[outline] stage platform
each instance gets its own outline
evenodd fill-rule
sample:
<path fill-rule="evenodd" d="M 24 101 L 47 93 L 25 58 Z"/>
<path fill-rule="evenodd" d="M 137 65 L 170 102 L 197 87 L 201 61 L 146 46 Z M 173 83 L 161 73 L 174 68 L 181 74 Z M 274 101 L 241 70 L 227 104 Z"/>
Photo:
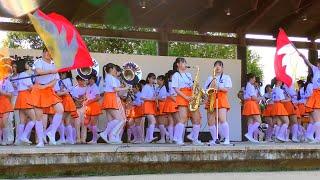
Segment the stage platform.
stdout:
<path fill-rule="evenodd" d="M 131 144 L 113 145 L 102 144 L 94 145 L 77 145 L 49 146 L 39 149 L 32 146 L 0 146 L 0 177 L 32 177 L 86 175 L 118 175 L 133 174 L 156 173 L 199 172 L 234 171 L 252 171 L 287 170 L 320 169 L 320 144 L 310 144 L 304 143 L 300 144 L 290 143 L 273 143 L 253 144 L 245 142 L 240 143 L 235 143 L 234 146 L 226 146 L 220 145 L 212 147 L 206 146 L 193 146 L 189 144 L 183 146 L 179 146 L 171 144 L 143 144 L 135 145 Z"/>

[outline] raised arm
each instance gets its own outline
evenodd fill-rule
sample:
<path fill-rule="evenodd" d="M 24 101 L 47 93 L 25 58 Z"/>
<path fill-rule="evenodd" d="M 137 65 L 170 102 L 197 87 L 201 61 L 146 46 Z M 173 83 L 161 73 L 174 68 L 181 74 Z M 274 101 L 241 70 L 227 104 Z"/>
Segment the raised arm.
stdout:
<path fill-rule="evenodd" d="M 300 52 L 298 52 L 299 56 L 302 58 L 303 58 L 304 61 L 306 65 L 310 67 L 311 68 L 313 66 L 307 58 Z"/>

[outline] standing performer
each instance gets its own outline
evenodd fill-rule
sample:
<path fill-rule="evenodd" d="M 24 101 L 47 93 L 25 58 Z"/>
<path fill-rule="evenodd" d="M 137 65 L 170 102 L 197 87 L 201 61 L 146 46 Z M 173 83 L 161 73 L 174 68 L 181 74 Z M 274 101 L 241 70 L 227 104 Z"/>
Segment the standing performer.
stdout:
<path fill-rule="evenodd" d="M 281 87 L 283 83 L 279 80 L 276 80 L 275 84 L 275 88 L 273 88 L 272 95 L 272 99 L 274 103 L 272 111 L 272 115 L 276 123 L 275 128 L 275 133 L 276 139 L 280 141 L 281 142 L 285 142 L 288 140 L 286 139 L 289 123 L 288 113 L 285 108 L 283 102 L 290 101 L 290 99 L 286 99 L 284 92 L 284 91 Z"/>
<path fill-rule="evenodd" d="M 59 78 L 55 65 L 50 54 L 46 48 L 43 51 L 43 57 L 35 61 L 34 66 L 35 74 L 41 76 L 36 77 L 35 82 L 36 83 L 31 92 L 31 97 L 28 103 L 34 107 L 36 115 L 36 119 L 39 120 L 43 118 L 43 109 L 46 108 L 53 107 L 55 111 L 55 114 L 46 134 L 50 140 L 50 144 L 56 145 L 55 137 L 57 129 L 61 123 L 64 111 L 62 101 L 56 94 L 53 89 L 54 86 Z M 38 120 L 35 128 L 39 128 L 40 134 L 40 125 Z M 43 143 L 43 138 L 38 139 L 40 145 L 44 144 Z"/>
<path fill-rule="evenodd" d="M 188 120 L 188 115 L 189 111 L 188 107 L 190 102 L 192 99 L 192 94 L 193 80 L 191 74 L 186 72 L 187 68 L 186 64 L 188 64 L 184 58 L 177 58 L 173 65 L 173 69 L 175 72 L 172 78 L 172 86 L 175 90 L 177 94 L 176 100 L 178 108 L 180 118 L 178 123 L 176 124 L 174 132 L 174 141 L 179 145 L 184 145 L 183 136 L 185 128 L 185 124 Z M 192 132 L 188 136 L 192 141 L 193 145 L 203 145 L 203 143 L 197 139 L 200 131 L 201 119 L 199 109 L 191 113 L 193 126 Z"/>
<path fill-rule="evenodd" d="M 16 130 L 17 135 L 18 133 L 15 145 L 20 145 L 22 141 L 23 142 L 31 145 L 31 141 L 29 140 L 29 136 L 35 124 L 42 124 L 42 120 L 41 119 L 36 120 L 35 112 L 32 106 L 27 103 L 28 102 L 28 98 L 30 98 L 31 93 L 31 89 L 33 85 L 31 78 L 27 78 L 23 79 L 17 80 L 15 82 L 17 86 L 18 94 L 15 105 L 15 110 L 19 111 L 20 123 L 17 127 L 17 132 Z M 23 61 L 22 63 L 17 63 L 17 71 L 18 75 L 17 78 L 20 78 L 29 77 L 29 75 L 26 71 L 28 70 L 28 66 L 29 66 L 27 62 Z M 43 134 L 41 130 L 43 130 L 42 126 L 37 125 L 36 130 L 37 137 L 38 139 L 42 139 L 43 138 Z M 43 147 L 43 144 L 39 143 L 36 147 Z"/>
<path fill-rule="evenodd" d="M 98 86 L 96 85 L 97 77 L 94 75 L 92 75 L 89 79 L 88 85 L 86 93 L 86 100 L 84 103 L 86 110 L 86 116 L 89 120 L 89 126 L 92 133 L 92 140 L 88 143 L 91 144 L 96 144 L 99 137 L 97 131 L 98 131 L 97 124 L 97 119 L 98 117 L 101 113 L 101 105 L 99 104 L 100 94 Z"/>
<path fill-rule="evenodd" d="M 273 103 L 272 98 L 272 86 L 269 84 L 265 86 L 265 93 L 263 97 L 265 101 L 266 106 L 263 112 L 263 116 L 265 120 L 268 125 L 268 127 L 266 131 L 266 141 L 267 141 L 271 142 L 272 140 L 273 133 L 274 129 L 273 130 L 274 124 L 272 114 Z"/>
<path fill-rule="evenodd" d="M 298 80 L 300 81 L 297 81 L 298 86 L 297 95 L 297 102 L 296 106 L 298 111 L 299 111 L 298 125 L 297 125 L 298 127 L 291 126 L 293 127 L 291 128 L 296 128 L 298 129 L 297 138 L 298 142 L 304 141 L 305 140 L 304 138 L 305 130 L 303 126 L 303 122 L 305 122 L 305 114 L 306 116 L 305 107 L 306 100 L 305 95 L 305 84 L 303 80 Z M 294 132 L 294 130 L 291 131 Z M 293 137 L 291 138 L 294 139 Z M 293 136 L 293 134 L 291 135 Z"/>
<path fill-rule="evenodd" d="M 246 138 L 251 142 L 255 143 L 259 143 L 259 141 L 255 140 L 253 137 L 254 132 L 257 131 L 260 125 L 261 121 L 260 112 L 260 108 L 258 102 L 262 99 L 258 98 L 257 90 L 256 92 L 254 85 L 256 79 L 254 74 L 251 73 L 247 75 L 247 83 L 246 87 L 244 91 L 244 103 L 242 115 L 246 117 L 247 119 L 248 127 L 248 131 L 245 135 Z"/>
<path fill-rule="evenodd" d="M 312 116 L 314 121 L 315 137 L 315 139 L 310 143 L 320 143 L 320 59 L 317 60 L 316 66 L 315 66 L 312 64 L 310 62 L 305 56 L 300 53 L 300 55 L 304 60 L 307 65 L 312 69 L 313 76 L 312 80 L 313 86 L 313 92 L 311 96 L 309 98 L 306 104 L 306 107 L 309 108 L 313 109 Z"/>
<path fill-rule="evenodd" d="M 19 133 L 16 133 L 16 139 L 14 136 L 14 124 L 16 130 L 17 128 L 20 123 L 19 116 L 19 112 L 16 110 L 13 111 L 15 112 L 10 113 L 8 123 L 9 134 L 8 135 L 8 144 L 12 144 L 15 138 L 16 140 L 17 138 L 17 134 Z M 15 81 L 11 81 L 12 85 L 14 89 L 14 90 L 13 94 L 12 92 L 11 103 L 13 106 L 14 108 L 15 104 L 18 94 L 17 85 Z M 15 60 L 12 65 L 12 74 L 10 77 L 10 79 L 15 79 L 18 77 L 17 68 L 17 63 Z"/>
<path fill-rule="evenodd" d="M 209 92 L 209 98 L 206 106 L 207 112 L 209 130 L 212 137 L 212 139 L 209 143 L 209 146 L 217 144 L 216 140 L 218 139 L 217 134 L 217 123 L 219 123 L 221 128 L 221 134 L 225 139 L 224 144 L 230 144 L 229 135 L 229 126 L 227 122 L 227 112 L 231 108 L 227 96 L 229 91 L 232 87 L 232 83 L 231 79 L 229 75 L 224 74 L 223 69 L 223 61 L 216 61 L 214 64 L 213 71 L 214 71 L 213 75 L 209 76 L 205 84 L 204 89 L 208 90 L 209 89 L 213 88 L 213 91 Z"/>
<path fill-rule="evenodd" d="M 157 116 L 157 120 L 158 126 L 160 130 L 160 140 L 156 143 L 164 144 L 166 141 L 166 137 L 168 134 L 168 133 L 165 126 L 166 126 L 168 120 L 166 114 L 165 112 L 164 114 L 165 101 L 167 97 L 167 93 L 166 88 L 164 84 L 165 76 L 163 75 L 161 75 L 157 77 L 157 82 L 158 86 L 156 90 L 157 100 L 158 98 Z"/>
<path fill-rule="evenodd" d="M 156 93 L 154 85 L 156 78 L 155 74 L 153 73 L 149 73 L 146 79 L 147 84 L 142 88 L 141 97 L 141 98 L 144 102 L 143 105 L 144 113 L 146 116 L 148 120 L 148 126 L 145 141 L 147 143 L 151 143 L 157 138 L 153 136 L 154 134 L 154 132 L 156 121 L 155 117 L 156 113 L 157 106 L 156 102 L 157 100 Z"/>
<path fill-rule="evenodd" d="M 173 87 L 172 86 L 172 77 L 174 72 L 173 70 L 169 70 L 166 75 L 165 80 L 165 86 L 167 94 L 167 97 L 165 101 L 164 109 L 163 111 L 168 114 L 168 125 L 167 127 L 169 135 L 169 143 L 171 143 L 173 142 L 174 130 L 174 125 L 179 122 L 179 111 L 178 113 L 177 108 L 176 99 L 177 95 Z"/>
<path fill-rule="evenodd" d="M 77 133 L 76 142 L 77 144 L 81 143 L 84 144 L 86 143 L 87 133 L 87 128 L 84 123 L 85 109 L 84 104 L 87 88 L 85 80 L 83 79 L 78 75 L 79 76 L 76 76 L 77 85 L 74 86 L 72 94 L 74 99 L 77 110 L 78 117 L 78 121 L 75 122 L 76 131 Z"/>
<path fill-rule="evenodd" d="M 113 144 L 118 144 L 122 142 L 119 139 L 120 129 L 124 123 L 124 120 L 119 110 L 120 105 L 117 100 L 117 92 L 125 90 L 128 90 L 128 88 L 120 88 L 120 85 L 115 77 L 117 72 L 116 73 L 115 65 L 111 63 L 109 63 L 103 67 L 103 75 L 105 83 L 104 91 L 104 95 L 102 105 L 102 109 L 106 111 L 106 115 L 108 122 L 106 129 L 101 133 L 100 134 L 104 141 Z M 117 134 L 111 133 L 116 129 L 117 133 Z"/>
<path fill-rule="evenodd" d="M 9 75 L 11 71 L 12 70 L 10 65 L 9 64 L 5 64 L 3 68 L 6 73 L 2 74 L 1 73 L 0 82 L 0 88 L 1 86 L 0 93 L 0 100 L 1 104 L 0 109 L 0 141 L 1 145 L 8 145 L 8 134 L 10 133 L 8 127 L 8 122 L 9 114 L 14 111 L 13 110 L 12 103 L 11 105 L 10 99 L 14 90 L 11 83 L 9 79 Z"/>
<path fill-rule="evenodd" d="M 315 134 L 314 121 L 315 123 L 313 116 L 313 109 L 308 107 L 305 107 L 305 111 L 308 116 L 308 124 L 306 129 L 305 138 L 308 142 L 313 142 L 314 140 L 314 132 Z M 305 94 L 306 103 L 306 105 L 312 95 L 313 91 L 313 84 L 312 82 L 313 76 L 312 72 L 308 74 L 306 83 L 305 84 L 305 89 L 304 96 Z"/>

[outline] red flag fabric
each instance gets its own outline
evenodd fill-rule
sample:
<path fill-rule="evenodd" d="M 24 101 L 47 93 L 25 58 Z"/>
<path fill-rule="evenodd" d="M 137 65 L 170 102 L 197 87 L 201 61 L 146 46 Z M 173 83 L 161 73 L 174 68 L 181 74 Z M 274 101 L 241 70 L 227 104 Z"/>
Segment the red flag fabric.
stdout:
<path fill-rule="evenodd" d="M 274 62 L 274 67 L 276 78 L 284 83 L 289 87 L 293 85 L 293 77 L 292 73 L 289 73 L 293 70 L 288 67 L 287 68 L 287 64 L 291 62 L 285 62 L 285 58 L 289 61 L 291 60 L 290 57 L 293 53 L 297 53 L 296 49 L 288 38 L 288 37 L 285 32 L 282 28 L 280 28 L 276 43 L 276 50 Z M 290 58 L 287 58 L 285 57 L 289 57 Z"/>
<path fill-rule="evenodd" d="M 73 24 L 64 17 L 60 15 L 55 13 L 51 13 L 47 15 L 38 9 L 33 15 L 29 14 L 29 17 L 35 29 L 41 38 L 51 54 L 56 65 L 60 72 L 69 71 L 69 70 L 93 66 L 93 61 L 90 55 L 86 45 L 82 39 L 80 35 L 76 29 Z"/>

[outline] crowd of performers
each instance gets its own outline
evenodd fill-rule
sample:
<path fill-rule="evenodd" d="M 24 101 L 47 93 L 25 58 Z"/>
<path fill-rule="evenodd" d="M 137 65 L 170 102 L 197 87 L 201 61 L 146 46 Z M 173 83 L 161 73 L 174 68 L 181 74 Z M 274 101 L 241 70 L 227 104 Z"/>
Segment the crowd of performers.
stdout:
<path fill-rule="evenodd" d="M 289 87 L 275 77 L 271 83 L 265 86 L 265 94 L 261 96 L 259 82 L 254 74 L 247 74 L 247 83 L 243 91 L 243 97 L 240 98 L 243 100 L 243 108 L 242 115 L 246 117 L 248 125 L 248 130 L 245 136 L 248 140 L 254 143 L 258 143 L 262 141 L 277 142 L 289 142 L 289 141 L 297 143 L 301 142 L 320 143 L 320 59 L 316 62 L 316 66 L 311 64 L 302 54 L 300 54 L 309 68 L 309 72 L 306 80 L 300 80 L 296 82 L 298 86 L 296 90 L 293 86 Z M 262 103 L 264 108 L 260 109 Z M 262 127 L 261 124 L 267 124 Z M 261 117 L 263 117 L 263 123 Z"/>
<path fill-rule="evenodd" d="M 121 77 L 122 71 L 120 66 L 110 63 L 103 66 L 103 90 L 97 86 L 97 76 L 93 73 L 87 80 L 77 76 L 73 82 L 71 72 L 58 73 L 49 52 L 44 48 L 42 58 L 35 61 L 31 68 L 28 62 L 21 61 L 15 61 L 8 67 L 13 73 L 0 80 L 1 87 L 0 94 L 0 141 L 2 145 L 29 145 L 36 142 L 36 147 L 42 147 L 47 143 L 51 145 L 64 144 L 96 144 L 99 138 L 110 144 L 121 144 L 123 139 L 123 132 L 127 132 L 127 142 L 132 143 L 173 143 L 183 146 L 185 137 L 195 145 L 205 145 L 198 139 L 202 120 L 199 110 L 190 111 L 188 107 L 193 98 L 193 92 L 194 80 L 191 73 L 187 72 L 187 61 L 183 58 L 177 58 L 173 65 L 173 69 L 168 71 L 165 75 L 148 74 L 145 80 L 141 80 L 131 86 L 127 86 Z M 243 96 L 243 110 L 242 114 L 248 121 L 248 131 L 244 136 L 250 141 L 256 143 L 260 140 L 286 142 L 291 137 L 292 142 L 300 142 L 307 141 L 315 143 L 320 142 L 320 60 L 315 67 L 305 57 L 301 55 L 312 71 L 308 76 L 307 81 L 298 81 L 299 89 L 294 89 L 285 85 L 279 80 L 275 79 L 272 84 L 265 87 L 265 94 L 261 97 L 255 75 L 249 73 Z M 223 62 L 216 61 L 213 68 L 215 73 L 209 76 L 203 87 L 206 90 L 214 87 L 218 101 L 214 101 L 214 111 L 209 110 L 213 96 L 205 96 L 203 101 L 207 110 L 207 121 L 212 140 L 205 144 L 212 146 L 220 142 L 226 145 L 230 144 L 229 135 L 229 125 L 227 121 L 227 113 L 230 108 L 228 97 L 228 92 L 232 87 L 231 77 L 223 72 Z M 97 122 L 99 117 L 103 112 L 105 116 L 105 129 L 98 129 Z M 192 120 L 192 131 L 188 134 L 184 134 L 188 120 Z M 262 136 L 261 115 L 267 126 L 264 138 Z M 14 127 L 10 126 L 11 114 L 15 114 Z M 258 103 L 263 101 L 266 106 L 262 113 Z M 155 128 L 160 129 L 160 137 L 155 136 Z M 35 129 L 35 138 L 30 137 L 32 129 Z M 15 138 L 9 138 L 14 129 Z M 91 139 L 87 140 L 87 133 L 91 134 Z M 33 74 L 34 79 L 28 77 Z"/>
<path fill-rule="evenodd" d="M 191 112 L 188 108 L 189 102 L 192 98 L 193 79 L 191 73 L 187 72 L 187 61 L 183 58 L 177 58 L 173 65 L 173 69 L 168 71 L 165 75 L 148 74 L 146 79 L 127 87 L 121 77 L 122 70 L 120 66 L 110 63 L 103 66 L 103 90 L 96 85 L 97 77 L 93 73 L 87 80 L 77 76 L 73 83 L 71 73 L 58 73 L 54 63 L 49 52 L 44 48 L 42 58 L 35 61 L 31 67 L 27 62 L 14 61 L 10 65 L 13 73 L 0 80 L 1 87 L 0 94 L 0 112 L 1 118 L 0 123 L 0 140 L 2 145 L 29 145 L 35 143 L 37 147 L 42 147 L 46 144 L 52 145 L 63 144 L 96 144 L 99 138 L 110 144 L 122 144 L 123 132 L 127 132 L 128 142 L 133 143 L 175 143 L 183 146 L 185 137 L 185 127 L 190 118 L 192 122 L 192 131 L 186 137 L 195 145 L 205 145 L 199 139 L 201 120 L 199 109 Z M 204 88 L 210 88 L 215 85 L 218 90 L 219 102 L 217 106 L 219 111 L 212 112 L 208 112 L 208 125 L 213 140 L 207 144 L 214 145 L 217 138 L 218 130 L 224 144 L 229 144 L 229 126 L 227 122 L 227 112 L 230 108 L 227 96 L 228 90 L 232 87 L 231 78 L 223 72 L 223 65 L 222 61 L 215 61 L 216 78 L 209 76 Z M 106 124 L 105 129 L 98 129 L 97 120 L 103 112 L 106 118 Z M 16 116 L 13 129 L 10 123 L 13 112 Z M 160 129 L 160 137 L 155 136 L 155 128 Z M 219 117 L 219 128 L 216 128 L 216 116 Z M 13 134 L 14 129 L 15 141 L 8 137 Z M 32 138 L 31 133 L 35 128 L 35 138 Z M 87 140 L 87 134 L 91 134 L 92 139 Z M 34 78 L 28 78 L 32 73 Z M 218 116 L 214 114 L 218 112 Z"/>

